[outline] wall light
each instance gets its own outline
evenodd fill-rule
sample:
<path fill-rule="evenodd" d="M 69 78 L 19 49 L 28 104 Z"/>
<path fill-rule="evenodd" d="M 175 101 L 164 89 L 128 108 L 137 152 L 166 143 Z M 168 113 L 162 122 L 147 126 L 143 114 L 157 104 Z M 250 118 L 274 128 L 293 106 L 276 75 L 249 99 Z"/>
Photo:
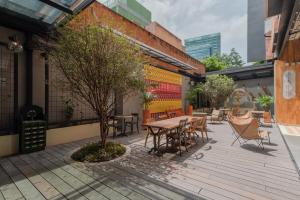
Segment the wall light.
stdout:
<path fill-rule="evenodd" d="M 11 51 L 15 53 L 19 53 L 23 51 L 23 46 L 19 40 L 18 41 L 17 36 L 10 36 L 9 39 L 8 46 L 7 48 Z"/>

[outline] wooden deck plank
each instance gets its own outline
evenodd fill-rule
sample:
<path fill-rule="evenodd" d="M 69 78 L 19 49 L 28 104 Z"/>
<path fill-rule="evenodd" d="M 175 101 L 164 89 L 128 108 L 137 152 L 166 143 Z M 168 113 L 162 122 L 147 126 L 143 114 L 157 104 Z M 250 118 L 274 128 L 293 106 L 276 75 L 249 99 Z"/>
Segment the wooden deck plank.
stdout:
<path fill-rule="evenodd" d="M 1 164 L 2 167 L 7 173 L 11 178 L 22 194 L 26 199 L 44 200 L 45 199 L 44 197 L 32 184 L 8 159 L 2 159 L 0 164 Z"/>
<path fill-rule="evenodd" d="M 207 189 L 208 188 L 214 192 L 216 193 L 223 194 L 227 193 L 227 194 L 230 198 L 239 199 L 247 199 L 247 197 L 255 196 L 255 194 L 250 193 L 246 191 L 240 190 L 236 188 L 233 188 L 224 184 L 218 183 L 220 182 L 215 182 L 207 178 L 202 177 L 198 179 L 197 179 L 191 175 L 190 177 L 188 173 L 179 173 L 175 168 L 174 170 L 174 174 L 172 171 L 171 177 L 174 178 L 178 179 L 184 184 L 186 179 L 190 184 L 197 186 L 195 185 L 197 185 Z M 136 165 L 135 167 L 140 169 L 147 173 L 149 172 L 145 168 L 145 166 L 139 165 L 137 164 L 139 163 L 135 163 Z M 149 163 L 146 164 L 151 167 L 148 168 L 153 170 L 153 166 Z M 152 170 L 152 174 L 157 174 L 158 176 L 159 172 L 157 171 L 153 172 Z M 164 177 L 167 178 L 169 181 L 169 177 Z M 151 173 L 150 169 L 149 173 Z"/>
<path fill-rule="evenodd" d="M 0 192 L 0 200 L 4 200 L 4 195 L 3 197 L 1 190 Z"/>
<path fill-rule="evenodd" d="M 98 165 L 88 165 L 76 162 L 72 163 L 65 162 L 64 156 L 71 151 L 89 142 L 98 140 L 98 138 L 92 138 L 47 148 L 45 151 L 28 155 L 21 155 L 14 157 L 6 158 L 10 164 L 3 167 L 3 163 L 0 164 L 0 199 L 26 199 L 29 194 L 23 195 L 23 191 L 33 191 L 32 196 L 36 191 L 43 197 L 53 200 L 72 199 L 116 199 L 146 200 L 153 199 L 169 200 L 174 199 L 237 199 L 241 200 L 251 199 L 296 200 L 300 199 L 300 181 L 287 149 L 276 127 L 268 130 L 273 132 L 271 136 L 272 145 L 266 144 L 265 151 L 259 151 L 253 142 L 241 147 L 237 144 L 230 146 L 233 139 L 228 125 L 226 121 L 222 124 L 218 125 L 208 124 L 210 132 L 208 133 L 210 140 L 205 143 L 201 143 L 189 149 L 189 152 L 184 152 L 182 157 L 172 154 L 166 154 L 162 157 L 147 154 L 148 149 L 152 146 L 150 138 L 146 149 L 143 144 L 145 135 L 141 134 L 116 139 L 115 141 L 128 145 L 131 149 L 130 155 L 114 162 Z M 20 183 L 25 180 L 25 186 L 20 187 Z"/>
<path fill-rule="evenodd" d="M 12 181 L 10 177 L 9 177 L 1 166 L 0 167 L 0 190 L 4 198 L 4 199 L 13 200 L 22 198 L 23 196 L 16 186 Z M 1 159 L 0 161 L 1 163 Z"/>
<path fill-rule="evenodd" d="M 62 195 L 68 199 L 75 199 L 86 200 L 87 198 L 85 197 L 69 185 L 68 184 L 64 182 L 64 180 L 60 178 L 43 166 L 38 163 L 37 160 L 32 158 L 28 155 L 23 155 L 19 157 L 26 162 L 42 176 L 45 180 L 59 191 Z"/>
<path fill-rule="evenodd" d="M 157 199 L 161 199 L 162 197 L 161 195 L 164 195 L 172 199 L 178 199 L 185 198 L 184 196 L 180 196 L 177 194 L 169 190 L 164 191 L 167 193 L 162 193 L 161 192 L 160 190 L 163 190 L 163 187 L 159 187 L 155 185 L 148 182 L 142 184 L 145 185 L 146 185 L 148 189 L 147 190 L 148 193 L 150 188 L 151 189 L 153 189 L 153 191 L 149 193 L 153 194 L 157 194 L 154 196 L 156 200 Z M 122 169 L 118 169 L 121 171 L 114 171 L 114 170 L 111 172 L 106 170 L 103 172 L 106 174 L 110 174 L 110 177 L 115 175 L 117 173 L 119 176 Z M 136 185 L 140 188 L 141 187 L 141 183 L 140 180 L 142 179 L 138 179 L 134 178 L 135 183 L 136 182 L 138 182 L 139 185 Z M 101 170 L 104 170 L 103 167 L 97 167 L 99 170 L 97 170 L 97 174 Z M 72 149 L 72 144 L 71 146 L 69 145 L 70 148 L 67 148 L 66 151 L 68 151 Z M 130 179 L 133 180 L 131 179 L 135 176 L 132 174 L 130 174 Z M 124 180 L 128 180 L 129 177 L 127 176 L 128 177 L 124 177 Z M 132 181 L 128 181 L 126 182 L 128 183 L 132 183 Z M 120 181 L 120 178 L 118 178 L 120 182 L 121 181 L 123 180 L 123 177 Z M 160 197 L 156 195 L 160 194 L 161 193 Z M 111 170 L 111 167 L 107 168 L 110 170 Z M 79 145 L 75 145 L 76 148 Z M 145 193 L 145 188 L 143 188 L 143 189 Z M 65 146 L 67 145 L 63 145 L 61 146 Z M 153 198 L 153 196 L 151 197 Z M 154 192 L 156 193 L 153 193 Z M 177 196 L 174 196 L 175 195 Z"/>
<path fill-rule="evenodd" d="M 81 172 L 81 176 L 85 176 L 87 179 L 87 185 L 91 178 L 92 177 L 88 175 L 92 175 L 94 182 L 97 181 L 97 183 L 101 183 L 101 185 L 105 185 L 125 196 L 131 199 L 148 199 L 150 198 L 146 198 L 142 193 L 139 193 L 134 190 L 131 190 L 134 188 L 130 188 L 124 186 L 129 184 L 127 183 L 123 185 L 119 184 L 121 182 L 120 179 L 112 180 L 110 174 L 106 174 L 103 176 L 102 176 L 100 181 L 98 182 L 99 179 L 94 179 L 95 178 L 95 174 L 96 173 L 92 172 L 93 174 L 86 173 L 86 170 L 84 171 L 79 170 L 74 167 L 71 165 L 66 165 L 65 168 L 69 173 L 73 173 L 80 174 Z M 61 156 L 62 155 L 58 155 L 52 151 L 48 150 L 48 153 L 53 153 L 57 156 Z M 51 160 L 55 160 L 54 156 L 49 159 Z M 81 180 L 85 181 L 85 178 Z M 95 185 L 95 183 L 92 184 Z"/>
<path fill-rule="evenodd" d="M 88 199 L 92 200 L 99 199 L 107 199 L 104 194 L 98 192 L 91 187 L 87 184 L 83 183 L 81 179 L 83 177 L 76 177 L 67 172 L 62 169 L 62 166 L 56 165 L 55 165 L 47 160 L 44 156 L 45 155 L 43 152 L 43 158 L 40 159 L 39 162 L 41 164 L 50 171 L 52 172 L 60 178 L 62 179 L 76 191 L 83 195 L 84 196 Z M 114 194 L 116 198 L 124 199 L 124 197 L 120 195 Z M 33 158 L 35 158 L 39 157 L 38 154 L 32 154 Z M 62 164 L 65 165 L 65 164 L 66 163 Z"/>
<path fill-rule="evenodd" d="M 122 168 L 115 168 L 115 166 L 111 166 L 108 168 L 100 167 L 96 167 L 98 168 L 97 172 L 102 171 L 106 174 L 110 174 L 110 176 L 115 176 L 120 181 L 124 182 L 124 184 L 128 183 L 133 184 L 133 187 L 141 189 L 144 193 L 146 192 L 151 196 L 148 196 L 152 198 L 155 197 L 155 199 L 165 199 L 166 197 L 170 199 L 184 199 L 185 197 L 173 191 L 163 188 L 165 187 L 155 185 L 148 181 L 146 181 L 137 177 L 134 173 L 130 173 L 124 172 Z M 117 169 L 118 170 L 113 170 L 113 169 Z M 122 180 L 126 180 L 125 182 Z"/>
<path fill-rule="evenodd" d="M 148 182 L 144 182 L 139 179 L 135 179 L 137 178 L 131 175 L 132 176 L 128 177 L 120 176 L 122 172 L 113 170 L 114 171 L 106 171 L 102 173 L 110 176 L 108 177 L 113 177 L 119 182 L 121 182 L 128 186 L 128 184 L 132 185 L 132 188 L 138 189 L 138 191 L 145 195 L 150 198 L 161 199 L 165 199 L 163 195 L 167 196 L 168 198 L 175 199 L 180 199 L 185 198 L 173 192 L 169 191 L 164 191 L 167 193 L 163 193 L 161 190 L 163 189 L 159 187 L 157 187 L 154 189 L 152 188 L 154 185 Z M 98 167 L 96 171 L 98 175 L 101 172 L 99 171 L 103 171 L 103 168 L 101 169 Z M 68 152 L 70 149 L 67 148 L 66 151 Z M 143 185 L 145 185 L 148 187 L 143 187 Z M 134 182 L 138 182 L 139 183 L 134 183 Z M 125 182 L 122 180 L 126 180 Z M 112 169 L 110 168 L 109 168 L 110 170 Z M 144 183 L 142 184 L 141 182 L 142 182 Z"/>
<path fill-rule="evenodd" d="M 59 198 L 62 197 L 60 193 L 51 185 L 42 177 L 26 163 L 18 157 L 16 155 L 15 157 L 11 157 L 10 160 L 27 178 L 39 191 L 46 199 L 53 199 L 59 197 Z"/>
<path fill-rule="evenodd" d="M 220 174 L 222 172 L 219 172 L 215 174 Z M 199 168 L 201 171 L 200 165 Z M 175 171 L 175 173 L 176 173 L 176 172 Z"/>
<path fill-rule="evenodd" d="M 110 179 L 106 179 L 105 185 L 104 182 L 105 181 L 100 182 L 88 175 L 82 172 L 70 165 L 66 165 L 62 168 L 66 171 L 67 171 L 74 176 L 78 177 L 81 181 L 88 185 L 90 185 L 94 189 L 98 191 L 105 190 L 111 190 L 111 194 L 115 193 L 115 195 L 107 198 L 116 198 L 116 195 L 120 195 L 120 194 L 126 197 L 127 196 L 132 195 L 133 197 L 140 196 L 141 199 L 145 198 L 141 196 L 142 195 L 136 194 L 134 195 L 135 192 L 124 187 L 118 184 Z M 62 161 L 60 160 L 56 160 L 58 159 L 49 155 L 48 156 L 50 162 L 50 160 L 54 163 L 62 163 Z M 115 183 L 114 185 L 110 185 L 110 183 Z"/>
<path fill-rule="evenodd" d="M 186 169 L 181 170 L 181 171 L 174 168 L 173 171 L 173 173 L 177 173 L 182 175 L 188 178 L 198 177 L 202 177 L 200 179 L 200 181 L 211 179 L 213 179 L 213 176 L 210 175 L 212 175 L 219 176 L 217 175 L 222 174 L 222 171 L 219 171 L 215 173 L 213 171 L 212 173 L 205 171 L 209 174 L 205 174 L 205 176 L 202 176 L 203 173 L 198 174 L 199 170 L 201 172 L 203 172 L 203 165 L 201 169 L 201 167 L 197 167 L 195 171 L 194 169 L 194 172 L 185 168 Z M 245 190 L 245 188 L 249 188 L 246 190 L 249 192 L 259 193 L 263 196 L 268 197 L 272 197 L 276 196 L 271 193 L 272 194 L 268 194 L 265 190 L 265 186 L 264 185 L 260 185 L 259 182 L 251 184 L 247 184 L 243 183 L 244 184 L 239 183 L 240 186 L 241 184 L 241 187 L 237 187 L 232 180 L 230 181 L 227 177 L 227 181 L 222 177 L 227 185 L 229 183 L 235 187 Z M 150 168 L 154 169 L 155 164 L 151 165 L 152 163 L 146 161 L 142 162 L 147 166 L 151 166 Z M 129 159 L 134 163 L 139 162 L 139 159 L 137 159 L 137 160 L 132 157 Z M 216 186 L 220 181 L 221 180 L 216 180 L 216 184 L 212 184 Z M 253 188 L 253 184 L 257 184 L 259 186 Z M 137 168 L 139 168 L 143 169 L 143 166 L 139 166 L 138 164 Z M 278 193 L 285 193 L 280 190 L 279 191 L 281 192 Z M 246 183 L 249 183 L 249 181 L 246 181 Z M 294 196 L 294 200 L 296 197 L 297 196 Z M 159 173 L 159 171 L 156 172 Z M 259 189 L 261 190 L 256 190 Z"/>

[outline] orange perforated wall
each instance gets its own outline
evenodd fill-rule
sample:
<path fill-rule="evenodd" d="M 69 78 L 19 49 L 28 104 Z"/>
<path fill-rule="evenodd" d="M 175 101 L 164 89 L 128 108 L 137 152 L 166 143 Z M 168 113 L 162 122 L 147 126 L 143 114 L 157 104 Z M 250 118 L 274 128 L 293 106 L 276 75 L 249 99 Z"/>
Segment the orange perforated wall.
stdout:
<path fill-rule="evenodd" d="M 146 76 L 145 80 L 149 83 L 153 83 L 158 85 L 154 88 L 149 88 L 148 91 L 150 91 L 154 94 L 156 95 L 156 99 L 150 104 L 149 109 L 151 113 L 157 113 L 164 112 L 169 110 L 173 110 L 182 108 L 182 102 L 181 98 L 182 92 L 182 76 L 173 72 L 172 72 L 158 68 L 148 65 L 147 64 L 144 68 Z"/>

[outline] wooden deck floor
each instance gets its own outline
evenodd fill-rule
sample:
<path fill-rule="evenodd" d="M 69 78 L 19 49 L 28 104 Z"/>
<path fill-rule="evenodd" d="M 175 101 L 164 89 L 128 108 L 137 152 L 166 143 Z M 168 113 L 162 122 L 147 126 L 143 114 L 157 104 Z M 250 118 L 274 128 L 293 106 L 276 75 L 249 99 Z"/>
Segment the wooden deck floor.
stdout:
<path fill-rule="evenodd" d="M 221 125 L 209 125 L 209 141 L 193 147 L 181 157 L 171 154 L 166 154 L 162 157 L 148 155 L 147 151 L 151 146 L 150 139 L 147 148 L 143 147 L 144 139 L 143 134 L 117 139 L 131 147 L 131 154 L 115 162 L 98 165 L 88 165 L 80 163 L 72 163 L 66 162 L 65 157 L 69 152 L 89 141 L 87 140 L 51 147 L 45 151 L 26 155 L 19 155 L 0 159 L 0 200 L 5 199 L 54 199 L 58 200 L 67 199 L 114 199 L 118 200 L 125 199 L 223 199 L 275 199 L 280 200 L 287 199 L 300 200 L 300 181 L 285 145 L 277 129 L 272 129 L 271 145 L 265 144 L 265 151 L 259 150 L 253 142 L 241 147 L 237 142 L 234 146 L 230 146 L 233 139 L 229 126 L 225 123 Z"/>

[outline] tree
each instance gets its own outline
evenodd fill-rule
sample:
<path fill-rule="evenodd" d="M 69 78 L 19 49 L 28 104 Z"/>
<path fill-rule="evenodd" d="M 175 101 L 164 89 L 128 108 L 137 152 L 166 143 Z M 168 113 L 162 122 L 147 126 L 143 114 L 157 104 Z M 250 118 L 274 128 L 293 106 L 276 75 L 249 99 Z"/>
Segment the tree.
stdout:
<path fill-rule="evenodd" d="M 212 71 L 216 71 L 221 70 L 225 68 L 226 64 L 227 63 L 223 62 L 220 56 L 221 55 L 216 54 L 216 55 L 211 56 L 204 59 L 202 62 L 205 66 L 206 67 L 206 71 L 208 72 Z"/>
<path fill-rule="evenodd" d="M 99 119 L 100 129 L 101 148 L 105 149 L 106 140 L 109 130 L 108 125 L 109 115 L 114 112 L 116 98 L 123 97 L 127 97 L 144 88 L 144 80 L 143 69 L 144 59 L 141 50 L 134 44 L 130 42 L 125 38 L 114 33 L 113 29 L 97 26 L 99 25 L 90 25 L 75 27 L 66 26 L 59 30 L 57 41 L 57 45 L 50 51 L 51 61 L 64 76 L 62 81 L 74 95 L 75 98 L 87 104 L 97 115 Z"/>
<path fill-rule="evenodd" d="M 228 77 L 224 75 L 211 75 L 206 77 L 206 81 L 203 87 L 204 87 L 204 92 L 207 96 L 209 100 L 211 106 L 218 109 L 226 100 L 234 90 L 234 83 L 233 79 Z"/>
<path fill-rule="evenodd" d="M 229 54 L 222 54 L 221 59 L 225 64 L 225 68 L 235 67 L 239 67 L 243 65 L 244 64 L 242 60 L 242 58 L 239 54 L 234 48 L 232 48 Z"/>
<path fill-rule="evenodd" d="M 202 62 L 206 67 L 206 71 L 216 71 L 221 70 L 226 68 L 235 67 L 239 67 L 243 65 L 242 57 L 239 54 L 234 48 L 232 48 L 230 53 L 228 54 L 221 54 L 223 55 L 218 54 L 205 58 Z"/>
<path fill-rule="evenodd" d="M 195 108 L 197 104 L 197 99 L 199 95 L 204 93 L 204 84 L 202 83 L 200 83 L 196 85 L 195 86 L 190 88 L 187 93 L 187 98 L 189 102 L 189 104 L 193 105 L 194 107 Z"/>

